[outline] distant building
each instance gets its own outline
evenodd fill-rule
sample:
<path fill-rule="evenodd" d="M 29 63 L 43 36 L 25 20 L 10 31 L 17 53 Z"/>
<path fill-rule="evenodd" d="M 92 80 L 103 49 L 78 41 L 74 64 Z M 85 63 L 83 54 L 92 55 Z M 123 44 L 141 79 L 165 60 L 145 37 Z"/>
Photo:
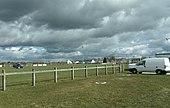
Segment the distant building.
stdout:
<path fill-rule="evenodd" d="M 137 63 L 142 59 L 140 58 L 130 58 L 129 61 L 129 63 Z"/>
<path fill-rule="evenodd" d="M 78 64 L 80 63 L 80 61 L 76 61 L 73 63 Z"/>
<path fill-rule="evenodd" d="M 157 53 L 156 52 L 155 57 L 166 57 L 170 58 L 170 53 Z"/>
<path fill-rule="evenodd" d="M 114 62 L 115 60 L 115 62 L 112 63 L 121 64 L 127 64 L 129 60 L 128 58 L 115 58 Z"/>

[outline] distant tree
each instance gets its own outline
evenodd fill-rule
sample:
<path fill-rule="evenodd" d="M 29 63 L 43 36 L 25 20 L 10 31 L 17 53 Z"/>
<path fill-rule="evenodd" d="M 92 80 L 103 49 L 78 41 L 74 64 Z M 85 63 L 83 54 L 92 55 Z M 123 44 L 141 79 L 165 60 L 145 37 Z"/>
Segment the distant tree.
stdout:
<path fill-rule="evenodd" d="M 105 57 L 104 56 L 103 63 L 107 63 L 107 58 Z"/>
<path fill-rule="evenodd" d="M 110 56 L 108 57 L 107 58 L 107 59 L 110 63 L 115 61 L 115 57 L 114 56 Z"/>

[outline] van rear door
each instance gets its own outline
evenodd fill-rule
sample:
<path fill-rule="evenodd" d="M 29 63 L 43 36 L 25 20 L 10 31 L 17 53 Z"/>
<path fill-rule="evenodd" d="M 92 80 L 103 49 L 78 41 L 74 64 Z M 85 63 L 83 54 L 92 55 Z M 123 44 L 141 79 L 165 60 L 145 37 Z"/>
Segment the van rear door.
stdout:
<path fill-rule="evenodd" d="M 166 58 L 168 59 L 165 59 L 165 66 L 164 64 L 165 71 L 170 71 L 170 58 Z"/>

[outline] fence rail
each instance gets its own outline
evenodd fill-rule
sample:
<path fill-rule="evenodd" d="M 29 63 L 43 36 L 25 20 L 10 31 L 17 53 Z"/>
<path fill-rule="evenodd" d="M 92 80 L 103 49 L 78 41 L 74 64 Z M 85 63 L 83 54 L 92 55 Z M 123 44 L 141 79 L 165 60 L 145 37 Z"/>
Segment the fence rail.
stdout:
<path fill-rule="evenodd" d="M 112 74 L 115 74 L 115 70 L 117 70 L 114 68 L 118 68 L 120 74 L 123 70 L 123 69 L 122 65 L 115 66 L 115 65 L 110 66 L 104 65 L 106 66 L 100 66 L 100 68 L 97 64 L 96 67 L 89 67 L 85 66 L 84 68 L 76 68 L 72 67 L 67 69 L 57 69 L 57 67 L 53 67 L 55 68 L 53 70 L 49 70 L 35 71 L 33 68 L 32 71 L 24 72 L 14 72 L 8 73 L 4 70 L 3 69 L 1 74 L 0 72 L 0 76 L 2 77 L 2 91 L 5 91 L 6 89 L 6 82 L 7 76 L 14 75 L 32 74 L 32 86 L 35 86 L 36 79 L 35 75 L 38 73 L 52 73 L 53 71 L 54 75 L 54 82 L 57 83 L 58 79 L 58 72 L 62 72 L 71 71 L 71 80 L 74 80 L 75 74 L 74 75 L 75 71 L 82 70 L 84 70 L 85 74 L 85 77 L 88 77 L 88 70 L 94 70 L 95 68 L 96 72 L 96 76 L 100 75 L 99 74 L 99 69 L 105 69 L 105 75 L 109 74 L 108 73 L 108 69 L 107 71 L 108 68 L 112 68 Z"/>

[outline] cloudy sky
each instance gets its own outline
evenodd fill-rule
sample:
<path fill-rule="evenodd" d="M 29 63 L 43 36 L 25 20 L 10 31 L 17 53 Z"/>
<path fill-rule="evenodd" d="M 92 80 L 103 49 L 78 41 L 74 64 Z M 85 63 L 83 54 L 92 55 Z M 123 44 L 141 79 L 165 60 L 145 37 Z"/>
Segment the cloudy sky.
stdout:
<path fill-rule="evenodd" d="M 170 51 L 170 40 L 166 40 L 166 38 L 170 38 L 170 0 L 100 0 L 0 0 L 0 61 L 29 60 L 54 60 L 81 59 L 85 58 L 85 59 L 108 56 L 110 55 L 127 57 L 140 56 L 154 56 L 155 53 L 160 52 L 165 52 Z"/>

